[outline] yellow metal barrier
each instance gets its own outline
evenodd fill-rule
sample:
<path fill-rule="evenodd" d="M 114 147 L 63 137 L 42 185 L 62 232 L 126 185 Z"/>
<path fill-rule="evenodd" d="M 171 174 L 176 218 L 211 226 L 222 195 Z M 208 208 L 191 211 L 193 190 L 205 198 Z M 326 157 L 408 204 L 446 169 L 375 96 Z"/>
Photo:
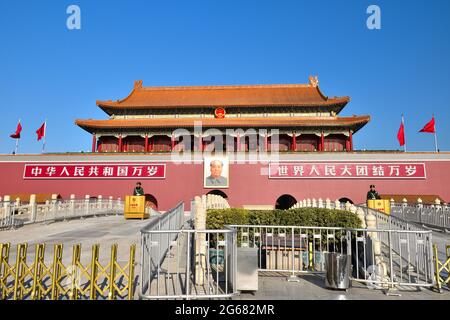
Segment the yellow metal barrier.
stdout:
<path fill-rule="evenodd" d="M 439 259 L 438 253 L 438 249 L 437 245 L 434 245 L 433 248 L 434 253 L 435 271 L 436 285 L 436 289 L 440 292 L 442 292 L 442 288 L 445 284 L 449 290 L 450 288 L 450 245 L 446 245 L 446 253 L 447 259 L 443 262 L 442 263 Z M 446 271 L 446 275 L 442 274 Z"/>
<path fill-rule="evenodd" d="M 383 212 L 387 215 L 390 215 L 390 207 L 391 205 L 389 200 L 384 200 L 378 199 L 376 200 L 367 200 L 367 207 L 373 209 Z"/>
<path fill-rule="evenodd" d="M 28 247 L 27 243 L 17 245 L 17 251 L 15 263 L 10 262 L 11 252 L 9 243 L 0 244 L 0 299 L 4 300 L 9 299 L 19 300 L 28 299 L 38 300 L 45 299 L 55 300 L 60 299 L 96 299 L 100 298 L 113 300 L 119 298 L 133 299 L 134 285 L 135 245 L 131 245 L 128 262 L 122 266 L 117 260 L 117 254 L 118 248 L 117 244 L 111 245 L 111 253 L 109 261 L 105 266 L 101 264 L 99 255 L 100 245 L 93 245 L 91 255 L 90 263 L 86 266 L 81 263 L 81 244 L 73 245 L 71 265 L 63 264 L 63 255 L 64 245 L 55 243 L 51 264 L 45 264 L 45 254 L 46 248 L 45 244 L 36 244 L 34 259 L 30 265 L 27 260 Z"/>

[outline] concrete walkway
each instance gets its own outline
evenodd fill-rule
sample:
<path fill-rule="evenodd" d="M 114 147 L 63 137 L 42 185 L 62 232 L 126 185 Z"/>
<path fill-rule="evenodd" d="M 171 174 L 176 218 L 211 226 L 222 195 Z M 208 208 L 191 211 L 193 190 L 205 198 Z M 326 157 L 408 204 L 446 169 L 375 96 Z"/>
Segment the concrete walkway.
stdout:
<path fill-rule="evenodd" d="M 299 277 L 299 282 L 290 282 L 286 281 L 286 277 L 279 274 L 271 273 L 260 273 L 259 280 L 259 289 L 256 293 L 245 292 L 233 298 L 239 300 L 251 300 L 255 299 L 266 300 L 412 300 L 450 300 L 450 290 L 445 290 L 442 294 L 434 292 L 428 289 L 422 289 L 420 292 L 413 289 L 406 291 L 396 291 L 402 296 L 391 296 L 387 295 L 381 290 L 370 289 L 365 285 L 354 282 L 352 287 L 346 291 L 344 290 L 334 290 L 325 288 L 325 284 L 324 276 L 320 275 L 303 275 Z"/>

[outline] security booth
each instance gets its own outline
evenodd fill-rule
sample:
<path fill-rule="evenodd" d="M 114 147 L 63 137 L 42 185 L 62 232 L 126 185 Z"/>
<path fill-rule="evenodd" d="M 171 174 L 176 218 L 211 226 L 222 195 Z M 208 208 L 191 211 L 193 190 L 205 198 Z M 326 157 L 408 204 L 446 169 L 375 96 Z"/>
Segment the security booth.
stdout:
<path fill-rule="evenodd" d="M 126 219 L 145 219 L 149 218 L 150 215 L 146 212 L 146 205 L 145 196 L 126 196 L 125 198 L 124 217 Z"/>
<path fill-rule="evenodd" d="M 390 201 L 386 199 L 378 199 L 376 200 L 367 200 L 367 207 L 373 209 L 383 212 L 388 215 L 390 215 Z"/>

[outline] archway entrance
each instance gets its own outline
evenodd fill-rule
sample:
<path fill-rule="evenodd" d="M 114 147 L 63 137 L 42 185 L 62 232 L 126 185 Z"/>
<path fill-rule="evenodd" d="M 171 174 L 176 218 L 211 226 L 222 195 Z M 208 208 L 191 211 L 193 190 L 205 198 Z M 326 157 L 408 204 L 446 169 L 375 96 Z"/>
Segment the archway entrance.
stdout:
<path fill-rule="evenodd" d="M 208 192 L 207 195 L 209 194 L 218 195 L 225 199 L 229 199 L 228 198 L 227 194 L 220 190 L 212 190 Z"/>
<path fill-rule="evenodd" d="M 145 205 L 146 207 L 150 207 L 157 211 L 158 208 L 158 204 L 157 200 L 153 195 L 149 194 L 145 194 Z"/>
<path fill-rule="evenodd" d="M 284 194 L 277 199 L 275 205 L 275 209 L 287 210 L 288 209 L 295 205 L 297 202 L 297 200 L 292 196 L 288 194 Z"/>
<path fill-rule="evenodd" d="M 342 198 L 341 199 L 340 197 L 339 202 L 344 203 L 350 202 L 348 203 L 353 204 L 355 203 L 350 199 L 345 197 L 344 197 Z"/>

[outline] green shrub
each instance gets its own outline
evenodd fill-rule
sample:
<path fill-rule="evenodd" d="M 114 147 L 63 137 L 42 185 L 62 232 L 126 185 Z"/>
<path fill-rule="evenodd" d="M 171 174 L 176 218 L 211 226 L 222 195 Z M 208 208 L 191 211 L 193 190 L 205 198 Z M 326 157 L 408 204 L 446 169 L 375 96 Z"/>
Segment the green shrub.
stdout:
<path fill-rule="evenodd" d="M 248 210 L 235 208 L 230 209 L 220 209 L 208 210 L 207 213 L 206 225 L 207 229 L 223 229 L 224 225 L 240 224 L 238 225 L 248 224 L 248 214 L 249 214 Z"/>
<path fill-rule="evenodd" d="M 216 209 L 207 211 L 206 225 L 207 229 L 221 229 L 226 225 L 247 225 L 290 226 L 329 227 L 361 228 L 361 221 L 357 215 L 348 211 L 332 210 L 321 208 L 302 208 L 287 210 L 251 210 L 232 208 L 234 209 Z"/>

